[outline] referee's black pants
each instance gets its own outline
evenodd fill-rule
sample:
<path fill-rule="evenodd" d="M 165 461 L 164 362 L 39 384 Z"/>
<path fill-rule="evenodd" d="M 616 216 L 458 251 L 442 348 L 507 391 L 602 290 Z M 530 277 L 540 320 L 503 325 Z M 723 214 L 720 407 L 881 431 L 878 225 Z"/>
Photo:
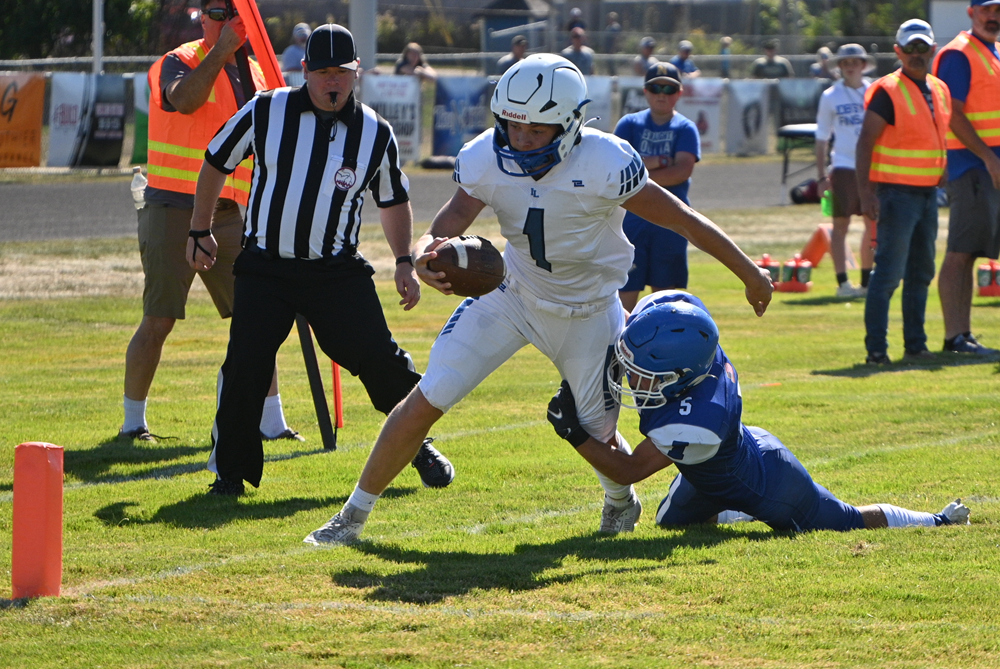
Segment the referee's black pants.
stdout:
<path fill-rule="evenodd" d="M 222 367 L 222 384 L 216 419 L 216 442 L 209 466 L 226 481 L 245 481 L 259 487 L 263 465 L 263 447 L 259 426 L 273 371 L 276 353 L 288 335 L 297 313 L 306 316 L 324 353 L 362 381 L 376 410 L 388 414 L 420 380 L 408 353 L 397 346 L 389 330 L 371 277 L 374 270 L 361 258 L 321 260 L 270 259 L 258 249 L 244 250 L 234 263 L 235 295 L 227 357 Z"/>

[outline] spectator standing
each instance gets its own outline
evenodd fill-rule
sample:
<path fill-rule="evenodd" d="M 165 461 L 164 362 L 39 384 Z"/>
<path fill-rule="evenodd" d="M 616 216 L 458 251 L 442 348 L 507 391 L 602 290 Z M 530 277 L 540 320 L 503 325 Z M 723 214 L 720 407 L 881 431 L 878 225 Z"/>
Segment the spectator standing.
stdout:
<path fill-rule="evenodd" d="M 511 42 L 511 52 L 497 60 L 497 74 L 501 75 L 507 71 L 514 63 L 518 62 L 524 58 L 528 44 L 527 38 L 523 35 L 516 35 Z"/>
<path fill-rule="evenodd" d="M 971 309 L 974 286 L 973 271 L 978 257 L 996 258 L 1000 252 L 1000 107 L 1000 63 L 996 43 L 1000 30 L 1000 0 L 971 0 L 968 13 L 972 21 L 971 30 L 962 32 L 941 50 L 934 64 L 934 73 L 947 84 L 951 92 L 954 106 L 948 143 L 948 184 L 950 213 L 947 249 L 940 270 L 938 285 L 945 329 L 944 352 L 990 355 L 1000 352 L 981 345 L 971 331 Z"/>
<path fill-rule="evenodd" d="M 584 44 L 586 37 L 585 30 L 581 27 L 574 27 L 570 32 L 571 44 L 561 51 L 561 56 L 573 63 L 585 76 L 594 75 L 594 50 Z"/>
<path fill-rule="evenodd" d="M 650 66 L 660 61 L 652 54 L 657 44 L 652 37 L 647 36 L 642 38 L 640 42 L 640 52 L 633 60 L 633 73 L 639 76 L 644 76 Z"/>
<path fill-rule="evenodd" d="M 751 77 L 767 79 L 774 78 L 789 78 L 794 77 L 794 72 L 791 64 L 786 58 L 777 55 L 777 41 L 771 40 L 764 44 L 764 56 L 756 59 L 753 63 L 751 69 Z"/>
<path fill-rule="evenodd" d="M 836 296 L 846 298 L 863 297 L 867 291 L 874 258 L 875 222 L 864 216 L 865 230 L 860 249 L 861 261 L 861 287 L 854 287 L 848 279 L 846 268 L 846 239 L 851 216 L 861 216 L 862 212 L 855 167 L 855 151 L 864 116 L 864 100 L 866 91 L 872 82 L 863 75 L 874 67 L 875 61 L 860 44 L 845 44 L 840 47 L 835 57 L 830 59 L 832 66 L 839 68 L 843 78 L 824 91 L 818 106 L 815 153 L 818 175 L 818 189 L 820 193 L 830 189 L 833 199 L 833 227 L 830 250 L 838 286 Z M 833 141 L 829 172 L 826 166 L 831 137 Z"/>
<path fill-rule="evenodd" d="M 301 72 L 302 66 L 302 61 L 305 56 L 305 45 L 308 38 L 311 33 L 311 29 L 309 25 L 305 23 L 299 23 L 294 26 L 292 33 L 292 41 L 289 45 L 282 53 L 281 57 L 282 71 L 296 73 Z"/>
<path fill-rule="evenodd" d="M 420 287 L 409 251 L 413 225 L 405 175 L 400 170 L 395 139 L 390 125 L 352 95 L 359 63 L 352 34 L 337 24 L 319 26 L 307 40 L 303 86 L 262 92 L 226 122 L 209 144 L 198 180 L 186 258 L 197 271 L 211 270 L 217 253 L 210 212 L 226 179 L 244 157 L 253 152 L 255 173 L 245 228 L 246 245 L 235 264 L 235 306 L 228 350 L 224 366 L 209 469 L 217 474 L 211 494 L 237 496 L 244 493 L 243 481 L 259 486 L 264 457 L 256 426 L 276 351 L 287 336 L 298 312 L 307 318 L 323 351 L 342 367 L 361 378 L 375 408 L 387 414 L 421 380 L 410 357 L 392 338 L 371 276 L 374 271 L 357 250 L 364 192 L 368 189 L 379 211 L 386 240 L 396 258 L 395 285 L 405 311 L 414 308 L 420 299 Z M 454 478 L 451 464 L 425 441 L 414 462 L 426 486 L 444 487 Z"/>
<path fill-rule="evenodd" d="M 874 82 L 866 93 L 866 110 L 856 150 L 856 167 L 863 214 L 877 221 L 878 244 L 865 309 L 867 365 L 889 365 L 887 336 L 890 300 L 901 279 L 904 283 L 902 296 L 904 359 L 919 361 L 934 357 L 927 349 L 924 325 L 928 287 L 934 275 L 937 228 L 937 188 L 943 179 L 946 159 L 946 134 L 949 126 L 952 104 L 947 86 L 928 72 L 936 46 L 931 26 L 918 18 L 903 23 L 897 31 L 894 49 L 902 68 Z"/>
<path fill-rule="evenodd" d="M 683 78 L 694 78 L 700 76 L 701 72 L 693 62 L 691 56 L 693 49 L 693 44 L 687 40 L 681 40 L 678 46 L 678 53 L 669 62 L 677 68 Z"/>
<path fill-rule="evenodd" d="M 723 36 L 720 40 L 720 54 L 722 57 L 720 67 L 720 76 L 724 78 L 729 78 L 730 76 L 732 46 L 732 38 L 729 36 Z"/>
<path fill-rule="evenodd" d="M 817 52 L 816 57 L 816 62 L 810 65 L 810 75 L 814 78 L 835 80 L 838 79 L 838 75 L 835 64 L 832 60 L 832 51 L 827 47 L 822 45 Z"/>
<path fill-rule="evenodd" d="M 618 43 L 622 29 L 617 12 L 609 12 L 606 19 L 606 24 L 604 28 L 603 43 L 604 53 L 611 54 L 618 53 L 619 47 Z"/>
<path fill-rule="evenodd" d="M 138 211 L 138 240 L 145 278 L 142 320 L 127 347 L 124 382 L 124 419 L 120 437 L 155 442 L 155 436 L 149 432 L 146 417 L 148 393 L 158 367 L 164 343 L 178 319 L 184 319 L 187 298 L 195 273 L 188 265 L 185 253 L 201 156 L 216 130 L 246 102 L 234 55 L 246 38 L 242 18 L 228 19 L 225 0 L 202 0 L 200 19 L 204 38 L 178 46 L 154 63 L 147 76 L 150 88 L 148 181 L 144 207 Z M 200 275 L 222 319 L 233 315 L 233 263 L 241 249 L 243 208 L 247 207 L 253 161 L 247 160 L 236 166 L 224 183 L 212 217 L 219 246 L 216 266 Z M 285 423 L 275 369 L 259 426 L 264 438 L 303 439 Z M 261 69 L 250 60 L 254 89 L 265 88 Z"/>
<path fill-rule="evenodd" d="M 690 180 L 695 165 L 700 159 L 700 135 L 694 123 L 674 109 L 683 91 L 680 71 L 672 63 L 656 63 L 650 67 L 645 76 L 644 93 L 649 109 L 622 116 L 613 133 L 626 140 L 640 155 L 652 181 L 665 188 L 687 205 Z M 618 292 L 626 312 L 633 309 L 643 288 L 650 286 L 654 292 L 669 288 L 686 288 L 688 283 L 687 240 L 677 233 L 654 224 L 631 212 L 626 212 L 622 229 L 635 248 L 633 261 L 626 284 Z"/>
<path fill-rule="evenodd" d="M 570 12 L 570 18 L 566 27 L 567 32 L 572 32 L 574 29 L 579 28 L 585 30 L 587 25 L 583 19 L 583 11 L 578 7 L 573 7 Z"/>
<path fill-rule="evenodd" d="M 421 81 L 435 81 L 437 77 L 437 72 L 426 61 L 422 47 L 417 43 L 413 42 L 406 45 L 400 57 L 396 62 L 394 68 L 394 74 L 399 75 L 413 75 L 419 77 Z"/>

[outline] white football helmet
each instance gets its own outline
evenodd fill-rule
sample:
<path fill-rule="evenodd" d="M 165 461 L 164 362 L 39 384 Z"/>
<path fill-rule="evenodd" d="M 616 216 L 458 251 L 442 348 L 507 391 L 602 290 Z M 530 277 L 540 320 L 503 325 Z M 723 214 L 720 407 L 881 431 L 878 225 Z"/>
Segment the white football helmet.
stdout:
<path fill-rule="evenodd" d="M 531 55 L 515 64 L 502 76 L 493 93 L 491 107 L 496 121 L 493 145 L 501 171 L 512 176 L 529 176 L 548 169 L 563 160 L 580 140 L 585 105 L 590 102 L 584 77 L 575 65 L 561 56 L 546 53 Z M 516 151 L 511 147 L 507 130 L 508 120 L 526 124 L 555 124 L 563 127 L 563 132 L 557 135 L 549 145 L 532 151 Z"/>

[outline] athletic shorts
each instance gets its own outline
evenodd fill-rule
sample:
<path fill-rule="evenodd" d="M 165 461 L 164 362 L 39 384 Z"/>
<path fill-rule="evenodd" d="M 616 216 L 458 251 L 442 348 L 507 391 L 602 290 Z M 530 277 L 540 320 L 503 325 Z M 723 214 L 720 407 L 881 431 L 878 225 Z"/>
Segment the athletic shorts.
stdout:
<path fill-rule="evenodd" d="M 844 168 L 835 168 L 830 173 L 830 178 L 833 198 L 832 217 L 839 218 L 862 215 L 861 204 L 856 178 L 856 170 Z"/>
<path fill-rule="evenodd" d="M 593 437 L 608 442 L 615 436 L 619 407 L 610 394 L 606 372 L 614 343 L 624 326 L 624 312 L 616 294 L 595 303 L 573 305 L 549 301 L 526 291 L 509 277 L 497 289 L 479 298 L 467 298 L 457 308 L 440 332 L 432 347 L 426 372 L 419 384 L 420 390 L 431 405 L 446 412 L 480 384 L 485 378 L 524 346 L 532 344 L 554 363 L 559 375 L 553 378 L 552 393 L 558 388 L 559 378 L 568 380 L 574 396 L 581 424 Z M 544 407 L 540 407 L 539 418 L 544 414 Z"/>
<path fill-rule="evenodd" d="M 191 218 L 193 210 L 148 204 L 138 212 L 138 234 L 140 253 L 145 279 L 143 298 L 144 316 L 184 319 L 187 297 L 196 271 L 190 267 L 185 257 Z M 233 264 L 242 249 L 243 217 L 237 204 L 230 200 L 220 200 L 213 217 L 213 233 L 218 245 L 217 259 L 211 270 L 199 273 L 221 317 L 226 318 L 232 315 L 234 288 Z"/>
<path fill-rule="evenodd" d="M 971 169 L 956 179 L 947 183 L 950 205 L 949 229 L 947 251 L 969 254 L 975 257 L 997 258 L 1000 251 L 1000 191 L 994 188 L 988 172 L 984 169 Z"/>
<path fill-rule="evenodd" d="M 796 457 L 773 435 L 760 428 L 749 427 L 762 453 L 766 484 L 762 493 L 758 494 L 748 490 L 745 494 L 729 496 L 709 495 L 698 490 L 681 474 L 677 475 L 671 485 L 667 497 L 661 502 L 655 521 L 662 526 L 700 524 L 726 509 L 744 512 L 778 530 L 806 531 L 823 529 L 841 531 L 864 528 L 864 522 L 860 511 L 855 507 L 840 501 L 823 487 L 815 483 Z"/>
<path fill-rule="evenodd" d="M 622 291 L 641 291 L 646 285 L 655 289 L 678 288 L 682 289 L 688 286 L 687 240 L 682 236 L 674 232 L 636 217 L 628 216 L 623 224 L 623 229 L 626 235 L 635 248 L 633 264 L 629 272 L 627 281 Z"/>

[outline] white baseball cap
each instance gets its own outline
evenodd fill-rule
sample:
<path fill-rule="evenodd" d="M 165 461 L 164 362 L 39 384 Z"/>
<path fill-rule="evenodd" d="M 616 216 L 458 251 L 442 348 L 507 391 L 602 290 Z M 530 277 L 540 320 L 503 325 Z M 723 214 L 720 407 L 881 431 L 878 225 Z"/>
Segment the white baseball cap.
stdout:
<path fill-rule="evenodd" d="M 930 45 L 934 44 L 935 40 L 932 28 L 927 22 L 919 19 L 912 19 L 903 23 L 899 28 L 896 34 L 895 41 L 900 46 L 906 46 L 911 42 L 915 40 L 920 40 Z"/>

